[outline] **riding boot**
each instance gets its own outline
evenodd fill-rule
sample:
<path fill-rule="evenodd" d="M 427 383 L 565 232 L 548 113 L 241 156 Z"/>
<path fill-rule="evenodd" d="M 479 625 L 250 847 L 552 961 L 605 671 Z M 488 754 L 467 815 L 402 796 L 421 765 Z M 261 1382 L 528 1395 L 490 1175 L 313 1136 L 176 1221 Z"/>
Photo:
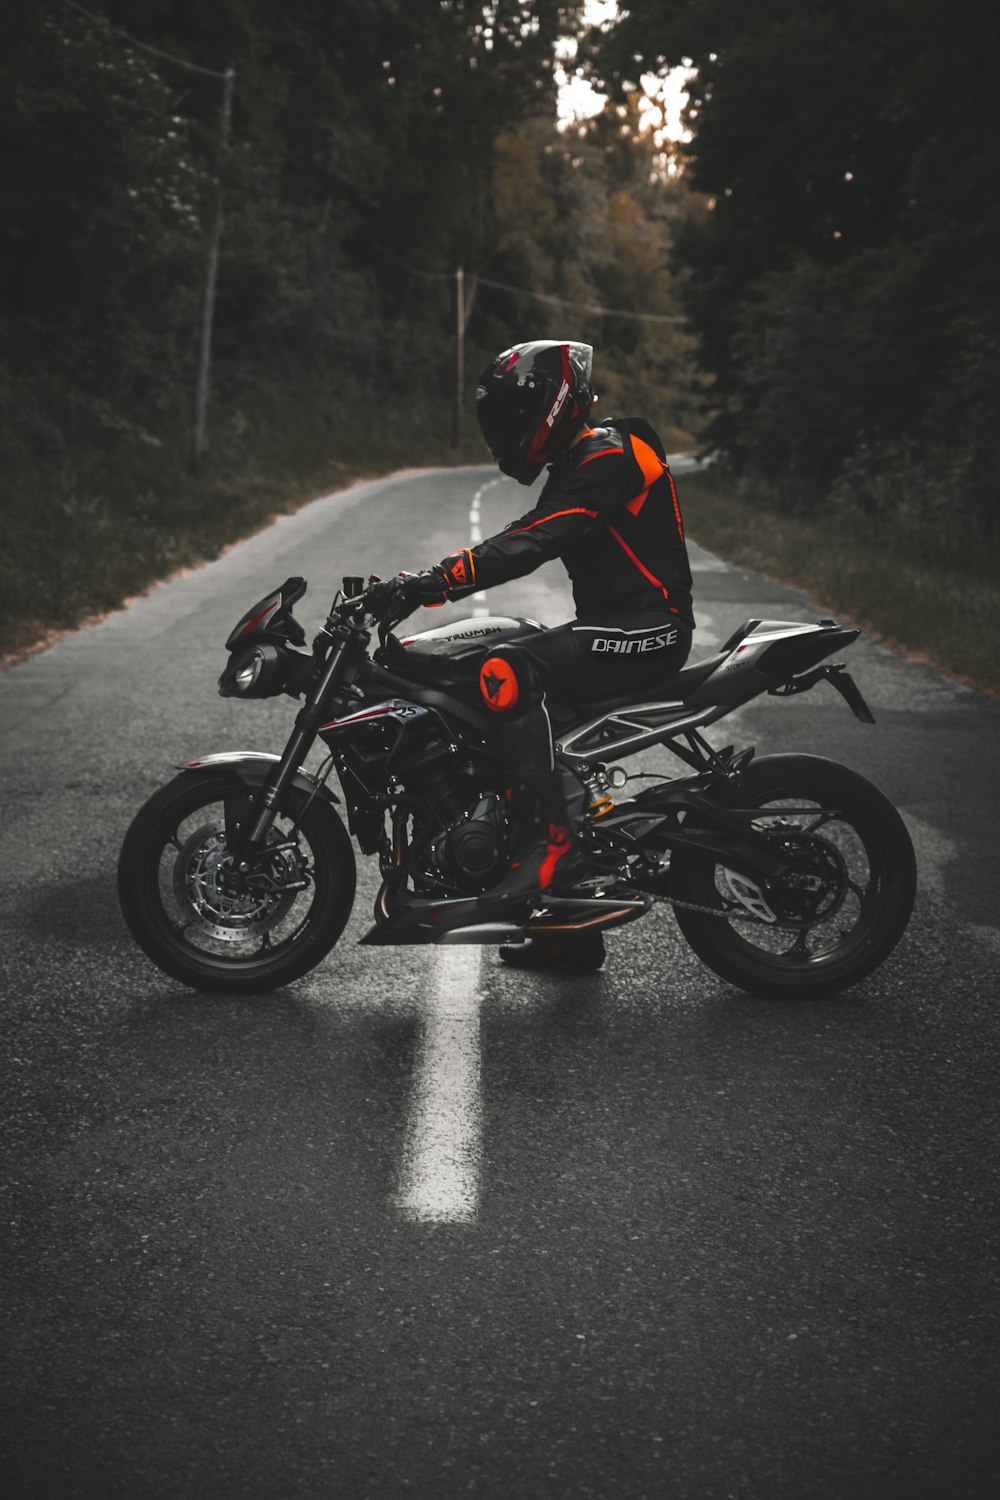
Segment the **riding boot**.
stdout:
<path fill-rule="evenodd" d="M 538 771 L 521 767 L 512 777 L 510 804 L 512 829 L 510 866 L 505 876 L 479 899 L 490 906 L 514 904 L 553 892 L 572 883 L 572 875 L 579 870 L 582 860 L 571 839 L 559 772 L 548 769 Z"/>
<path fill-rule="evenodd" d="M 603 964 L 606 957 L 606 949 L 602 933 L 595 931 L 534 938 L 525 943 L 501 945 L 499 955 L 502 962 L 510 967 L 568 974 L 595 973 Z"/>

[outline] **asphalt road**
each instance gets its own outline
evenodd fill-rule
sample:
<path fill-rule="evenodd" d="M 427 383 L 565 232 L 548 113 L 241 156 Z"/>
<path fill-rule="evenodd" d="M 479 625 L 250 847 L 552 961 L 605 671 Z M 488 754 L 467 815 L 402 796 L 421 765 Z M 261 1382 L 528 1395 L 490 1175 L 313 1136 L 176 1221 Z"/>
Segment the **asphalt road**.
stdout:
<path fill-rule="evenodd" d="M 133 812 L 178 763 L 217 749 L 280 749 L 294 712 L 288 700 L 241 706 L 214 695 L 226 633 L 252 601 L 290 573 L 312 581 L 298 614 L 313 631 L 341 574 L 426 565 L 467 541 L 474 494 L 486 535 L 523 507 L 524 493 L 480 468 L 396 476 L 325 500 L 0 676 L 2 999 L 5 1098 L 3 1449 L 0 1480 L 9 1497 L 241 1497 L 676 1497 L 680 1500 L 969 1500 L 998 1493 L 997 1055 L 1000 938 L 996 702 L 863 640 L 848 655 L 879 724 L 860 726 L 831 690 L 743 710 L 728 736 L 760 748 L 822 751 L 870 775 L 903 810 L 917 847 L 922 883 L 910 932 L 885 966 L 856 990 L 822 1003 L 748 999 L 700 967 L 665 909 L 612 937 L 607 969 L 581 981 L 506 973 L 489 949 L 361 949 L 377 879 L 364 861 L 355 916 L 333 955 L 306 980 L 269 998 L 203 999 L 166 979 L 133 947 L 117 911 L 113 880 L 118 846 Z M 698 659 L 748 616 L 815 618 L 810 600 L 695 549 Z M 557 622 L 570 613 L 558 564 L 490 596 L 494 608 Z"/>

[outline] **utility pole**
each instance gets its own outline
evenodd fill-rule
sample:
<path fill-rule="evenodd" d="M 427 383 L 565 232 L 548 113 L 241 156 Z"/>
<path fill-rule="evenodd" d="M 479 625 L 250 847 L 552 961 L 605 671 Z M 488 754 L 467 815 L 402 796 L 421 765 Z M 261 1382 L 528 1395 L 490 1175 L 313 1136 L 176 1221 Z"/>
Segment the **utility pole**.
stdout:
<path fill-rule="evenodd" d="M 216 286 L 222 223 L 223 178 L 225 162 L 229 149 L 235 70 L 230 66 L 223 76 L 223 97 L 215 198 L 211 223 L 196 387 L 192 459 L 196 468 L 205 445 L 205 427 L 211 363 L 211 348 L 214 318 Z"/>
<path fill-rule="evenodd" d="M 453 427 L 453 446 L 457 449 L 460 443 L 464 381 L 465 304 L 464 269 L 460 266 L 455 271 L 456 293 L 456 379 Z"/>

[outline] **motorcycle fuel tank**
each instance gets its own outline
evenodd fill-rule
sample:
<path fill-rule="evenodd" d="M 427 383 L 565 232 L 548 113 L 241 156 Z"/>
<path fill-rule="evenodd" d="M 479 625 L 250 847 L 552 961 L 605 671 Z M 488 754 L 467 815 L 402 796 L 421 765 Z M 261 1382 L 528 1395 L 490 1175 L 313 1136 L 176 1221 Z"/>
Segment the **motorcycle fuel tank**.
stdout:
<path fill-rule="evenodd" d="M 542 628 L 538 622 L 529 619 L 503 616 L 486 616 L 469 618 L 399 638 L 399 643 L 405 650 L 407 663 L 413 665 L 434 662 L 440 663 L 477 654 L 493 646 L 531 634 Z"/>

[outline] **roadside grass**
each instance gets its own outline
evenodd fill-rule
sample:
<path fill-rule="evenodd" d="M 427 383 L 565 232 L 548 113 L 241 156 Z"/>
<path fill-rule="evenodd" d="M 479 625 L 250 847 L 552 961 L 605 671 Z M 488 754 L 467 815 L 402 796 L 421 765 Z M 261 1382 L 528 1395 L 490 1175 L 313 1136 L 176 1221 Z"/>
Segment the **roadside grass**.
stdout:
<path fill-rule="evenodd" d="M 0 500 L 0 665 L 6 666 L 91 619 L 121 607 L 125 601 L 179 571 L 213 559 L 229 546 L 322 494 L 405 467 L 483 460 L 479 434 L 467 432 L 457 453 L 451 442 L 451 412 L 447 402 L 417 410 L 411 404 L 400 419 L 376 429 L 371 406 L 344 407 L 328 389 L 306 384 L 298 390 L 273 388 L 217 410 L 211 450 L 194 474 L 189 467 L 183 421 L 159 443 L 123 443 L 111 453 L 63 461 L 8 476 Z"/>
<path fill-rule="evenodd" d="M 960 679 L 994 694 L 1000 692 L 1000 546 L 963 548 L 954 540 L 932 539 L 933 562 L 919 550 L 929 544 L 903 532 L 890 539 L 862 518 L 791 516 L 744 497 L 724 474 L 713 471 L 682 476 L 679 485 L 688 537 L 729 562 L 766 575 L 810 594 L 820 611 L 851 620 L 869 634 Z"/>

